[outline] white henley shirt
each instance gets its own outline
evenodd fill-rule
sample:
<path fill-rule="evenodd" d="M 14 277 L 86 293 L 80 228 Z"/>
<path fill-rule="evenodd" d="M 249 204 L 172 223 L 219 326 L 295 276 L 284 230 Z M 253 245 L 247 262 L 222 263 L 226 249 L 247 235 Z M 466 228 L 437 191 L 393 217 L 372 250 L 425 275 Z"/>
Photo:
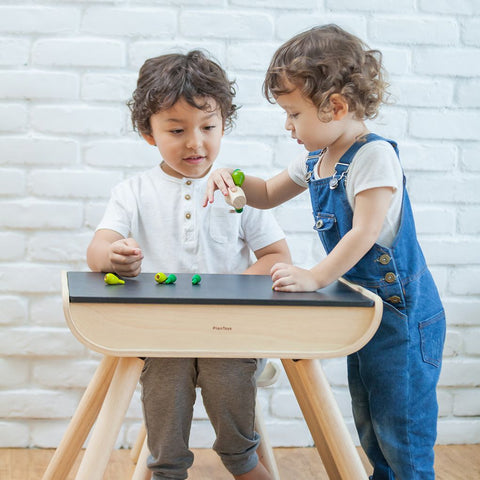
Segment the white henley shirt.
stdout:
<path fill-rule="evenodd" d="M 256 251 L 286 237 L 271 212 L 254 209 L 247 206 L 242 213 L 236 213 L 225 201 L 221 192 L 215 191 L 215 202 L 204 208 L 202 202 L 206 187 L 207 176 L 199 179 L 175 178 L 167 174 L 157 166 L 147 171 L 136 175 L 122 182 L 113 188 L 105 213 L 97 229 L 108 229 L 118 232 L 125 238 L 132 237 L 139 243 L 144 255 L 142 266 L 142 272 L 156 272 L 243 273 L 255 260 L 250 251 Z"/>

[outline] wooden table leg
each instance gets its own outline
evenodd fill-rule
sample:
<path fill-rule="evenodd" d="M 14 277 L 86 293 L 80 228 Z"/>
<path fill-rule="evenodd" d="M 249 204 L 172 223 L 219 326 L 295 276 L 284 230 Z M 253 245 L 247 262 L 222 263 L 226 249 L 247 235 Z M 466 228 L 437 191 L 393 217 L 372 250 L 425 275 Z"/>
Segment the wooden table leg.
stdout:
<path fill-rule="evenodd" d="M 367 480 L 367 475 L 335 400 L 329 384 L 318 360 L 301 360 L 297 361 L 283 359 L 282 362 L 291 385 L 320 455 L 330 480 Z"/>
<path fill-rule="evenodd" d="M 111 381 L 119 358 L 106 356 L 102 359 L 79 404 L 60 443 L 48 465 L 47 469 L 43 475 L 42 480 L 65 480 L 73 465 L 97 417 Z"/>
<path fill-rule="evenodd" d="M 134 391 L 137 385 L 144 362 L 138 358 L 120 358 L 94 428 L 75 480 L 102 480 L 112 451 Z"/>

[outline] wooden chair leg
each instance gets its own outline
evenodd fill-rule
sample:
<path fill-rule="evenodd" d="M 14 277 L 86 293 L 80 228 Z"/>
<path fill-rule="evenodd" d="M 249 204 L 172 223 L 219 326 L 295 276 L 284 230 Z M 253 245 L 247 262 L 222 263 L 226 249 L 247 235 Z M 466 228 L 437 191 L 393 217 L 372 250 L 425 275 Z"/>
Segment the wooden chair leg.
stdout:
<path fill-rule="evenodd" d="M 105 397 L 116 367 L 118 362 L 118 358 L 106 356 L 102 359 L 79 404 L 60 443 L 57 448 L 41 480 L 65 480 L 67 477 L 97 417 Z"/>
<path fill-rule="evenodd" d="M 327 380 L 318 360 L 302 360 L 296 361 L 283 359 L 283 364 L 291 385 L 320 455 L 330 480 L 367 480 L 367 475 L 344 421 Z"/>
<path fill-rule="evenodd" d="M 270 474 L 273 480 L 280 480 L 280 476 L 274 455 L 266 430 L 263 418 L 263 414 L 259 403 L 257 399 L 255 411 L 256 415 L 255 420 L 255 429 L 261 435 L 261 440 L 257 452 L 260 461 Z"/>
<path fill-rule="evenodd" d="M 144 422 L 142 422 L 134 445 L 130 453 L 130 456 L 134 464 L 137 464 L 139 456 L 144 445 L 146 438 L 146 428 Z"/>
<path fill-rule="evenodd" d="M 144 362 L 137 358 L 120 358 L 118 364 L 98 417 L 96 424 L 76 476 L 76 480 L 102 480 L 112 451 L 133 394 L 138 382 Z"/>
<path fill-rule="evenodd" d="M 259 377 L 257 378 L 256 383 L 257 388 L 267 387 L 273 385 L 277 381 L 279 376 L 280 376 L 281 368 L 276 364 L 272 362 L 267 362 L 264 369 Z"/>
<path fill-rule="evenodd" d="M 147 459 L 150 453 L 148 447 L 147 442 L 147 438 L 145 437 L 140 453 L 138 457 L 136 467 L 133 475 L 131 480 L 150 480 L 152 473 L 147 466 Z"/>

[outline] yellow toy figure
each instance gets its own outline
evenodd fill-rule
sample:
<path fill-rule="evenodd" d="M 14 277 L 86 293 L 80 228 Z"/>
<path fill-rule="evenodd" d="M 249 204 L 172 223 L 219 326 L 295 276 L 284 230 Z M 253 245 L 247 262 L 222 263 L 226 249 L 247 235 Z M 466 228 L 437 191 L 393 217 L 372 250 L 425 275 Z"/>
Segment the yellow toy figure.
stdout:
<path fill-rule="evenodd" d="M 116 275 L 112 273 L 108 273 L 104 276 L 104 280 L 106 284 L 110 285 L 114 285 L 121 284 L 119 285 L 125 284 L 125 281 L 116 276 Z"/>
<path fill-rule="evenodd" d="M 155 281 L 160 284 L 165 282 L 167 278 L 167 277 L 164 273 L 160 272 L 155 275 Z"/>

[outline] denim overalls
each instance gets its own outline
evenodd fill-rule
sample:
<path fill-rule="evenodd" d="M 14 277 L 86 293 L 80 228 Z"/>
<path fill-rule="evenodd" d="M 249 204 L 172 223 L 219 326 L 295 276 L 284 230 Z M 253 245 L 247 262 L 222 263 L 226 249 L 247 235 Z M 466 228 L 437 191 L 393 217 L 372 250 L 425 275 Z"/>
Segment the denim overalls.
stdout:
<path fill-rule="evenodd" d="M 412 211 L 406 190 L 404 177 L 401 223 L 392 247 L 388 248 L 375 244 L 370 251 L 343 277 L 378 294 L 383 299 L 383 315 L 380 327 L 370 342 L 359 351 L 348 356 L 348 376 L 354 419 L 362 446 L 374 467 L 373 480 L 433 480 L 434 445 L 436 437 L 437 413 L 436 385 L 439 377 L 445 333 L 445 316 L 437 290 L 417 240 Z M 310 152 L 307 162 L 307 175 L 315 224 L 315 227 L 328 254 L 339 241 L 352 227 L 353 213 L 347 199 L 345 184 L 348 180 L 348 168 L 355 154 L 365 143 L 384 139 L 374 134 L 368 134 L 350 147 L 337 164 L 334 177 L 314 179 L 312 173 L 321 151 Z M 398 156 L 398 150 L 395 142 L 387 140 L 391 144 Z"/>

